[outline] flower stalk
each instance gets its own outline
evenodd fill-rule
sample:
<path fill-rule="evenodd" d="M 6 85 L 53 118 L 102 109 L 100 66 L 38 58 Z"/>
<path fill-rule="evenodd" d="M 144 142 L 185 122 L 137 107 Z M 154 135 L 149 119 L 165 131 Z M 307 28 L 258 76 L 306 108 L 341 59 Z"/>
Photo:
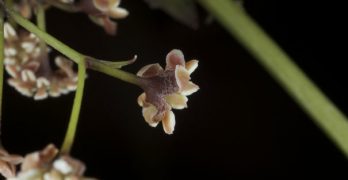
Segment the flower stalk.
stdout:
<path fill-rule="evenodd" d="M 310 79 L 293 61 L 262 29 L 235 1 L 227 0 L 198 0 L 199 3 L 205 8 L 232 34 L 255 58 L 278 82 L 312 119 L 328 136 L 344 154 L 348 159 L 348 119 L 335 105 Z"/>
<path fill-rule="evenodd" d="M 80 111 L 81 107 L 83 94 L 85 81 L 86 73 L 86 67 L 84 62 L 80 61 L 78 64 L 78 79 L 77 88 L 76 92 L 72 111 L 67 131 L 61 150 L 62 155 L 63 154 L 69 154 L 70 151 L 72 147 L 75 137 L 78 121 Z"/>

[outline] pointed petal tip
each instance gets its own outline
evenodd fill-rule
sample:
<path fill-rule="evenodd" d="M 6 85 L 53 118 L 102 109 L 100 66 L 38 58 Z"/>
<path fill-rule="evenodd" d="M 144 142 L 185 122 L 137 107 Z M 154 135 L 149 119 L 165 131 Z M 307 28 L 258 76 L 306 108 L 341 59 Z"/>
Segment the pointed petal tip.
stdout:
<path fill-rule="evenodd" d="M 173 134 L 175 126 L 175 116 L 173 112 L 171 111 L 167 111 L 165 114 L 164 119 L 162 121 L 163 128 L 166 134 L 170 135 Z"/>

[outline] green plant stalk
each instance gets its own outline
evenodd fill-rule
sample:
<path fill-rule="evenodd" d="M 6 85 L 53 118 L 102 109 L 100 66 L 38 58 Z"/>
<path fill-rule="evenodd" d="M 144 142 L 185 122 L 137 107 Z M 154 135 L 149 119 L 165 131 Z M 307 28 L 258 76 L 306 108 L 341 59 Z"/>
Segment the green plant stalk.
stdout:
<path fill-rule="evenodd" d="M 39 29 L 46 32 L 46 25 L 45 14 L 45 10 L 43 6 L 39 3 L 37 3 L 37 16 L 36 14 L 37 18 L 37 25 Z"/>
<path fill-rule="evenodd" d="M 82 61 L 78 63 L 78 79 L 77 88 L 76 92 L 72 111 L 68 127 L 64 141 L 61 149 L 61 153 L 64 154 L 69 154 L 72 147 L 74 141 L 77 128 L 78 120 L 81 107 L 83 94 L 85 81 L 86 73 L 86 64 Z"/>
<path fill-rule="evenodd" d="M 292 60 L 259 26 L 238 4 L 230 0 L 197 0 L 204 7 L 229 31 L 255 58 L 283 87 L 297 102 L 303 109 L 313 120 L 331 139 L 344 154 L 348 159 L 348 120 L 345 116 L 306 75 Z"/>
<path fill-rule="evenodd" d="M 2 113 L 2 108 L 3 94 L 3 90 L 4 72 L 4 13 L 2 9 L 0 7 L 0 148 L 2 145 L 1 141 L 1 137 Z"/>
<path fill-rule="evenodd" d="M 13 3 L 14 5 L 13 0 L 5 0 L 5 3 L 7 7 L 13 8 Z M 11 19 L 8 20 L 8 21 L 12 26 L 12 27 L 16 28 L 17 26 L 17 24 Z"/>
<path fill-rule="evenodd" d="M 89 57 L 80 53 L 66 45 L 54 37 L 44 31 L 41 30 L 36 26 L 13 10 L 7 8 L 6 11 L 14 21 L 29 31 L 33 33 L 49 45 L 75 62 L 78 63 L 82 61 L 86 62 L 88 68 L 107 74 L 113 77 L 117 78 L 126 82 L 140 86 L 139 78 L 135 75 L 121 70 L 117 68 L 113 68 L 103 63 L 98 62 L 96 59 Z"/>

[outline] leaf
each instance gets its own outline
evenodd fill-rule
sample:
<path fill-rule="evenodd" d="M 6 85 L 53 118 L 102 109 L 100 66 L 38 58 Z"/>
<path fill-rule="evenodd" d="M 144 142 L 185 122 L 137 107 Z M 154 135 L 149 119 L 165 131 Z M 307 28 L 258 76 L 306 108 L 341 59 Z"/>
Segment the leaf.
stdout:
<path fill-rule="evenodd" d="M 88 60 L 91 63 L 99 63 L 109 66 L 107 67 L 118 69 L 123 67 L 124 66 L 129 65 L 135 62 L 137 58 L 137 55 L 135 55 L 132 59 L 123 61 L 108 61 L 96 59 L 92 57 L 88 57 L 87 61 Z"/>
<path fill-rule="evenodd" d="M 196 6 L 196 5 L 193 0 L 143 0 L 148 3 L 151 8 L 155 9 L 159 9 L 163 11 L 169 15 L 174 19 L 183 24 L 194 29 L 197 29 L 199 25 L 198 18 L 198 12 Z"/>

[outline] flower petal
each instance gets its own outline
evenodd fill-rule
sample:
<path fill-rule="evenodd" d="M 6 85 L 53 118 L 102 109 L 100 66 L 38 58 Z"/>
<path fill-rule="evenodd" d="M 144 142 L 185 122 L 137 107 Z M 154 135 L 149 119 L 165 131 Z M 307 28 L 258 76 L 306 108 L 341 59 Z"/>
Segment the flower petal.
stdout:
<path fill-rule="evenodd" d="M 199 86 L 191 82 L 188 82 L 186 85 L 181 88 L 180 93 L 185 96 L 191 95 L 192 94 L 199 90 Z"/>
<path fill-rule="evenodd" d="M 8 74 L 12 77 L 17 78 L 19 77 L 19 73 L 18 71 L 19 67 L 16 65 L 6 65 L 5 68 Z"/>
<path fill-rule="evenodd" d="M 113 18 L 117 19 L 121 19 L 126 17 L 130 14 L 129 13 L 126 9 L 118 7 L 119 6 L 115 6 L 111 8 L 110 8 L 108 12 L 108 15 Z"/>
<path fill-rule="evenodd" d="M 179 65 L 177 66 L 176 66 L 175 70 L 175 74 L 177 85 L 178 85 L 180 89 L 188 83 L 190 79 L 190 75 L 188 71 L 185 68 L 185 67 Z"/>
<path fill-rule="evenodd" d="M 15 30 L 10 24 L 11 23 L 4 23 L 4 35 L 5 39 L 13 39 L 17 38 L 17 34 Z"/>
<path fill-rule="evenodd" d="M 172 93 L 174 94 L 171 94 L 165 97 L 166 102 L 175 109 L 182 109 L 187 107 L 187 103 L 188 99 L 186 96 L 176 93 Z"/>
<path fill-rule="evenodd" d="M 15 175 L 15 169 L 14 165 L 10 164 L 6 163 L 8 162 L 0 161 L 0 174 L 5 177 L 8 178 L 14 177 Z"/>
<path fill-rule="evenodd" d="M 190 73 L 188 74 L 192 74 L 194 70 L 198 67 L 198 60 L 191 60 L 187 62 L 186 62 L 185 66 L 186 70 Z"/>
<path fill-rule="evenodd" d="M 150 104 L 148 105 L 150 106 L 144 107 L 143 106 L 142 114 L 143 112 L 143 116 L 145 120 L 150 126 L 155 127 L 157 126 L 158 122 L 156 122 L 155 123 L 154 118 L 158 111 L 155 106 L 154 106 Z"/>
<path fill-rule="evenodd" d="M 42 86 L 43 87 L 38 88 L 36 94 L 34 96 L 34 100 L 42 100 L 48 97 L 48 95 L 46 87 Z"/>
<path fill-rule="evenodd" d="M 146 95 L 147 94 L 143 93 L 142 94 L 138 96 L 137 101 L 139 105 L 139 106 L 143 107 L 145 103 Z"/>
<path fill-rule="evenodd" d="M 164 119 L 162 121 L 163 128 L 166 134 L 173 134 L 173 133 L 175 126 L 175 116 L 173 112 L 171 111 L 166 111 L 165 116 L 164 114 Z"/>
<path fill-rule="evenodd" d="M 177 64 L 178 65 L 185 66 L 185 61 L 184 56 L 181 50 L 179 50 L 175 49 L 171 51 L 167 54 L 166 59 L 166 70 L 175 70 Z"/>
<path fill-rule="evenodd" d="M 149 77 L 153 77 L 158 75 L 163 72 L 163 68 L 157 63 L 155 64 L 150 64 L 143 67 L 137 72 L 137 76 L 142 77 L 148 78 Z"/>
<path fill-rule="evenodd" d="M 110 0 L 93 0 L 93 3 L 96 8 L 101 11 L 104 12 L 108 10 L 110 6 Z"/>

